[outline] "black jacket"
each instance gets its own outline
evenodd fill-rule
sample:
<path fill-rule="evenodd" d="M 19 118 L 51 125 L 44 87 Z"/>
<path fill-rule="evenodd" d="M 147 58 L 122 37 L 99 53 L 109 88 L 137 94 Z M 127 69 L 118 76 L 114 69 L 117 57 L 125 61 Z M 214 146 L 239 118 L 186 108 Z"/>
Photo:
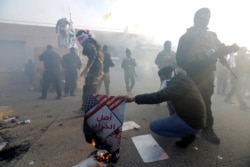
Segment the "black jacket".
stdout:
<path fill-rule="evenodd" d="M 225 44 L 221 43 L 216 34 L 216 33 L 210 31 L 204 30 L 202 30 L 194 26 L 190 28 L 189 28 L 185 34 L 180 37 L 177 49 L 176 56 L 177 65 L 182 68 L 187 72 L 189 76 L 192 75 L 202 75 L 199 77 L 201 77 L 216 70 L 216 63 L 218 58 L 217 54 L 225 56 L 234 50 L 231 46 L 226 46 Z"/>
<path fill-rule="evenodd" d="M 62 67 L 67 70 L 78 70 L 80 69 L 82 65 L 81 61 L 79 57 L 76 53 L 72 52 L 69 53 L 63 56 L 62 61 Z"/>
<path fill-rule="evenodd" d="M 193 128 L 196 129 L 201 129 L 205 127 L 206 123 L 206 115 L 205 113 L 206 111 L 204 102 L 197 88 L 192 80 L 188 77 L 182 73 L 179 73 L 169 82 L 168 87 L 160 91 L 154 93 L 139 95 L 135 96 L 135 102 L 138 104 L 155 104 L 170 100 L 174 106 L 177 114 L 189 125 Z"/>
<path fill-rule="evenodd" d="M 52 50 L 47 50 L 45 51 L 39 56 L 39 60 L 43 62 L 44 64 L 44 70 L 47 70 L 51 72 L 60 72 L 61 64 L 61 58 L 57 53 Z"/>

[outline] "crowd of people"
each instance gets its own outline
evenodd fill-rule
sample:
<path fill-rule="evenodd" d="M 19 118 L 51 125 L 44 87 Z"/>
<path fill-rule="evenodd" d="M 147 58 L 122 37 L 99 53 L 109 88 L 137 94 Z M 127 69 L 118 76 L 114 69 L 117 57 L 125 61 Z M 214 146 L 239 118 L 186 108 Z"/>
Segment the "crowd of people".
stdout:
<path fill-rule="evenodd" d="M 223 44 L 218 38 L 216 33 L 208 30 L 208 26 L 210 19 L 210 11 L 207 7 L 197 10 L 194 16 L 194 25 L 186 30 L 188 31 L 180 37 L 176 53 L 172 49 L 172 44 L 170 40 L 166 40 L 163 45 L 163 50 L 159 52 L 155 59 L 155 64 L 158 68 L 158 75 L 161 82 L 160 89 L 155 92 L 133 96 L 133 89 L 135 85 L 135 77 L 137 76 L 135 68 L 137 64 L 135 58 L 132 57 L 132 51 L 127 47 L 125 51 L 126 56 L 121 63 L 121 67 L 124 71 L 124 75 L 125 89 L 128 94 L 119 96 L 127 102 L 134 102 L 138 104 L 158 104 L 162 102 L 166 102 L 170 115 L 164 118 L 160 118 L 150 123 L 150 129 L 155 133 L 161 136 L 170 137 L 178 137 L 182 139 L 176 142 L 177 147 L 185 148 L 193 142 L 198 134 L 205 139 L 215 144 L 220 144 L 220 139 L 215 132 L 213 126 L 214 122 L 212 108 L 212 97 L 215 85 L 218 94 L 225 96 L 225 102 L 232 104 L 234 95 L 237 99 L 241 110 L 249 111 L 245 98 L 246 93 L 250 94 L 250 88 L 248 87 L 250 80 L 250 59 L 247 48 L 238 46 L 237 44 L 227 45 Z M 110 96 L 110 68 L 115 66 L 107 45 L 102 46 L 88 31 L 80 30 L 75 35 L 82 47 L 82 54 L 88 58 L 87 64 L 80 74 L 85 80 L 82 91 L 82 104 L 80 109 L 73 112 L 76 114 L 84 115 L 88 95 L 98 93 L 103 82 L 104 82 L 105 94 Z M 60 99 L 62 95 L 60 81 L 60 64 L 65 70 L 65 81 L 64 96 L 74 96 L 78 72 L 82 66 L 79 56 L 74 48 L 70 48 L 69 52 L 61 58 L 53 49 L 52 45 L 48 45 L 47 50 L 42 53 L 38 59 L 44 63 L 44 69 L 40 99 L 46 99 L 49 86 L 52 81 L 57 94 L 56 99 Z M 87 124 L 84 124 L 84 132 L 87 142 L 90 142 L 88 136 L 90 132 Z M 235 75 L 229 74 L 234 71 Z"/>

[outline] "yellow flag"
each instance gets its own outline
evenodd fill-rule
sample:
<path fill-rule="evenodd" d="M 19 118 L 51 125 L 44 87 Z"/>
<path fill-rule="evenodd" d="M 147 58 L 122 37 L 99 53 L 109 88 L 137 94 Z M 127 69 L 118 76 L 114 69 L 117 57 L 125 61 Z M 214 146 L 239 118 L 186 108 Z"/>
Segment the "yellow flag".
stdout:
<path fill-rule="evenodd" d="M 110 18 L 111 16 L 111 12 L 107 13 L 103 16 L 104 21 L 105 20 L 106 20 Z"/>

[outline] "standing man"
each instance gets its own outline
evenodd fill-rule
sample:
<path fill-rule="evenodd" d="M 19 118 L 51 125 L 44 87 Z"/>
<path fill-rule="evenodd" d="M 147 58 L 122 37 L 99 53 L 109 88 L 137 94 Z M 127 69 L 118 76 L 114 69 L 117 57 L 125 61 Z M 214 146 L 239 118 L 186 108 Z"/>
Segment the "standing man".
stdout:
<path fill-rule="evenodd" d="M 60 77 L 60 73 L 61 57 L 55 52 L 54 51 L 52 46 L 51 45 L 47 45 L 47 49 L 39 56 L 39 60 L 43 62 L 44 64 L 44 69 L 42 83 L 42 96 L 38 98 L 41 99 L 46 99 L 47 95 L 47 93 L 50 83 L 53 82 L 57 95 L 56 99 L 61 99 L 61 94 Z"/>
<path fill-rule="evenodd" d="M 72 24 L 66 19 L 68 18 L 62 18 L 58 20 L 56 24 L 56 31 L 58 38 L 58 48 L 67 48 L 68 46 L 69 29 L 69 26 Z"/>
<path fill-rule="evenodd" d="M 124 75 L 126 87 L 126 92 L 127 90 L 128 95 L 131 95 L 131 92 L 135 84 L 135 75 L 136 77 L 135 69 L 136 63 L 135 59 L 130 56 L 132 55 L 130 49 L 127 48 L 126 51 L 126 55 L 127 57 L 123 59 L 121 66 L 124 70 Z"/>
<path fill-rule="evenodd" d="M 171 41 L 168 40 L 164 42 L 164 49 L 160 52 L 158 54 L 155 60 L 155 64 L 157 65 L 159 70 L 165 66 L 172 65 L 170 66 L 176 67 L 176 57 L 175 52 L 171 51 L 172 45 Z"/>
<path fill-rule="evenodd" d="M 176 55 L 177 65 L 181 67 L 186 71 L 188 76 L 195 82 L 204 100 L 206 107 L 207 123 L 206 127 L 205 127 L 200 135 L 212 143 L 219 144 L 220 140 L 215 133 L 213 129 L 213 119 L 211 107 L 212 103 L 211 100 L 214 90 L 214 72 L 216 69 L 216 63 L 218 58 L 223 64 L 227 60 L 223 57 L 230 53 L 236 51 L 240 48 L 236 44 L 230 45 L 232 46 L 227 46 L 220 42 L 217 37 L 216 33 L 209 31 L 207 27 L 210 19 L 210 10 L 207 8 L 201 8 L 195 13 L 194 18 L 194 26 L 188 29 L 186 33 L 179 38 L 179 42 Z"/>
<path fill-rule="evenodd" d="M 30 90 L 34 90 L 34 75 L 35 71 L 34 64 L 30 58 L 27 63 L 25 65 L 25 72 L 28 78 L 29 82 Z"/>
<path fill-rule="evenodd" d="M 71 49 L 70 47 L 70 52 L 67 54 L 63 56 L 62 61 L 62 66 L 65 70 L 65 92 L 64 90 L 65 95 L 64 95 L 65 97 L 69 95 L 70 92 L 70 96 L 75 96 L 74 92 L 76 88 L 77 82 L 77 78 L 78 70 L 81 68 L 82 64 L 80 59 L 76 52 L 76 50 L 73 46 Z"/>
<path fill-rule="evenodd" d="M 84 114 L 86 101 L 89 94 L 93 94 L 97 93 L 101 80 L 103 76 L 103 63 L 104 59 L 102 54 L 101 52 L 101 48 L 97 41 L 92 37 L 91 33 L 87 30 L 79 30 L 76 35 L 77 38 L 79 42 L 83 48 L 82 54 L 88 57 L 88 60 L 87 65 L 81 74 L 85 77 L 85 83 L 83 87 L 82 104 L 82 108 L 76 111 L 72 111 L 76 114 L 81 115 L 83 116 Z"/>
<path fill-rule="evenodd" d="M 114 67 L 115 64 L 113 62 L 111 58 L 110 54 L 108 50 L 108 46 L 106 45 L 103 46 L 104 62 L 104 70 L 103 68 L 104 74 L 102 81 L 101 79 L 100 88 L 101 86 L 103 81 L 104 81 L 105 91 L 106 95 L 109 95 L 110 79 L 110 67 Z"/>
<path fill-rule="evenodd" d="M 243 47 L 241 48 L 240 48 L 236 56 L 235 57 L 235 64 L 234 71 L 235 71 L 237 75 L 237 79 L 232 76 L 231 79 L 231 89 L 226 96 L 225 101 L 227 103 L 233 103 L 232 100 L 233 96 L 235 95 L 239 103 L 240 107 L 241 110 L 245 111 L 249 111 L 250 108 L 248 106 L 244 99 L 245 92 L 244 89 L 246 78 L 247 73 L 249 66 L 249 61 L 246 51 L 247 53 L 247 48 Z"/>

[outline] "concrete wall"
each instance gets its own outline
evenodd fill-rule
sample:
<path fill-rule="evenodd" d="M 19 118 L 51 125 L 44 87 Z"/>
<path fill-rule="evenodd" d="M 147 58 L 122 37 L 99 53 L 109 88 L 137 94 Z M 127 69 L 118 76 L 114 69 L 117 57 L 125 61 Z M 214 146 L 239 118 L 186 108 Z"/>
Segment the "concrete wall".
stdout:
<path fill-rule="evenodd" d="M 24 80 L 25 75 L 23 69 L 25 64 L 30 57 L 34 62 L 34 56 L 38 56 L 37 53 L 34 53 L 34 48 L 39 48 L 44 51 L 46 47 L 50 43 L 56 50 L 57 44 L 57 35 L 55 31 L 55 27 L 51 27 L 28 25 L 14 24 L 4 23 L 0 23 L 0 63 L 0 91 L 7 88 L 14 89 L 18 83 L 20 88 L 27 86 L 27 81 L 21 81 L 16 78 L 14 84 L 11 76 L 22 76 L 21 79 Z M 96 39 L 103 45 L 105 44 L 110 46 L 110 52 L 112 52 L 112 55 L 118 58 L 118 60 L 125 57 L 125 49 L 129 47 L 132 51 L 132 53 L 136 53 L 145 57 L 146 54 L 150 53 L 155 50 L 160 51 L 159 46 L 150 46 L 150 50 L 143 53 L 140 51 L 145 50 L 142 45 L 149 46 L 152 39 L 140 35 L 114 32 L 96 31 L 92 31 L 95 35 Z M 82 49 L 77 42 L 79 50 L 80 57 L 83 57 L 83 61 L 86 61 L 86 57 L 81 55 L 81 51 Z M 153 60 L 155 56 L 153 52 Z M 3 82 L 1 78 L 4 78 L 4 82 Z M 8 65 L 8 67 L 4 67 Z"/>

